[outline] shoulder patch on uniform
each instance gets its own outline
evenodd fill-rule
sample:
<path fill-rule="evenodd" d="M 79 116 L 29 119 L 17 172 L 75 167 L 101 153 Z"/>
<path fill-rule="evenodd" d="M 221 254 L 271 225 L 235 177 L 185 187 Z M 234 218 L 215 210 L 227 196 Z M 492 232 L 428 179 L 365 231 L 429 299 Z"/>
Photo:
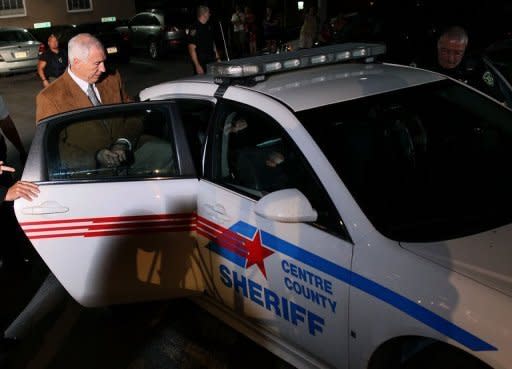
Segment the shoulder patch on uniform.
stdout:
<path fill-rule="evenodd" d="M 490 71 L 486 71 L 482 76 L 483 81 L 489 86 L 492 87 L 494 86 L 494 78 L 491 72 Z"/>
<path fill-rule="evenodd" d="M 193 36 L 195 36 L 197 32 L 196 29 L 191 29 L 190 31 L 190 35 Z"/>

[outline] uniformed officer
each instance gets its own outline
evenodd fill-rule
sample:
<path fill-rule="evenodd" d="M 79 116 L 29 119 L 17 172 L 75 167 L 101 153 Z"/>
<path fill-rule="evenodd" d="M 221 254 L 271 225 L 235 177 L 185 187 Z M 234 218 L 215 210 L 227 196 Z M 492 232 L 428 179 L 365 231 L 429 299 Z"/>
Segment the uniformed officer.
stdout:
<path fill-rule="evenodd" d="M 444 31 L 439 38 L 437 44 L 437 60 L 425 63 L 419 63 L 419 66 L 438 72 L 458 80 L 472 86 L 486 94 L 491 96 L 500 101 L 505 102 L 505 98 L 500 90 L 492 72 L 487 69 L 480 57 L 476 56 L 466 55 L 466 51 L 468 43 L 468 36 L 465 30 L 461 27 L 457 26 L 453 26 Z"/>
<path fill-rule="evenodd" d="M 210 9 L 206 6 L 199 6 L 197 10 L 197 20 L 191 29 L 189 35 L 189 42 L 188 49 L 194 70 L 194 74 L 202 74 L 206 73 L 206 64 L 221 60 L 220 58 L 215 45 L 212 27 L 208 22 L 210 17 Z"/>

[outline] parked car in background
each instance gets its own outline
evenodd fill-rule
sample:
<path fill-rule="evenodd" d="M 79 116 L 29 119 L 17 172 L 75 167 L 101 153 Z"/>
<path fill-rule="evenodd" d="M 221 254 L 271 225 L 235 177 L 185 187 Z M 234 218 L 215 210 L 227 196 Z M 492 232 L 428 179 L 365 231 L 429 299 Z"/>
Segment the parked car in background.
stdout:
<path fill-rule="evenodd" d="M 122 25 L 126 22 L 120 21 L 114 22 L 96 22 L 79 24 L 76 28 L 77 33 L 90 33 L 99 39 L 102 43 L 107 54 L 108 60 L 124 63 L 128 62 L 130 58 L 130 44 L 129 40 L 125 38 L 117 31 L 117 27 Z"/>
<path fill-rule="evenodd" d="M 6 74 L 10 73 L 31 71 L 37 69 L 38 58 L 39 54 L 43 50 L 41 42 L 37 41 L 35 37 L 26 29 L 17 27 L 0 27 L 0 74 Z"/>
<path fill-rule="evenodd" d="M 76 25 L 72 24 L 63 24 L 61 25 L 55 25 L 50 27 L 29 29 L 29 31 L 36 39 L 42 43 L 44 48 L 48 48 L 47 42 L 49 37 L 52 33 L 58 37 L 60 46 L 66 47 L 68 40 L 76 34 Z"/>
<path fill-rule="evenodd" d="M 128 62 L 130 58 L 130 45 L 129 41 L 123 38 L 116 28 L 126 23 L 125 21 L 116 21 L 112 22 L 96 22 L 84 23 L 76 25 L 72 24 L 57 25 L 50 27 L 30 30 L 38 40 L 44 44 L 44 47 L 47 47 L 47 41 L 50 34 L 54 34 L 58 37 L 60 47 L 67 48 L 67 44 L 71 38 L 80 33 L 90 33 L 99 39 L 105 48 L 109 61 L 120 62 Z"/>
<path fill-rule="evenodd" d="M 132 49 L 146 50 L 152 59 L 156 59 L 163 55 L 170 50 L 179 48 L 185 45 L 189 27 L 194 22 L 193 10 L 186 8 L 177 8 L 164 11 L 156 10 L 150 10 L 136 14 L 126 25 L 117 28 L 124 40 L 129 40 Z"/>

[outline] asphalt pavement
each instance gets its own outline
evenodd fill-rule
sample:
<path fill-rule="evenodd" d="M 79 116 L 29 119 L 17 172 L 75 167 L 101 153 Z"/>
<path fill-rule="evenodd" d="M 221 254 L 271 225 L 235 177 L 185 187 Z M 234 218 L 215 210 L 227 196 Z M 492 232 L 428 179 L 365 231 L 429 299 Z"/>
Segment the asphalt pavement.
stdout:
<path fill-rule="evenodd" d="M 206 313 L 187 300 L 167 301 L 93 309 L 81 307 L 69 297 L 36 326 L 32 327 L 30 335 L 13 348 L 10 365 L 14 369 L 22 368 L 33 369 L 151 369 L 162 368 L 173 369 L 216 368 L 290 368 L 287 364 Z M 28 151 L 35 129 L 35 97 L 42 87 L 38 78 L 34 72 L 0 77 L 0 93 L 4 98 L 25 146 Z M 47 272 L 45 265 L 29 251 L 28 255 L 32 260 L 31 268 L 7 274 L 0 272 L 0 292 L 2 296 L 0 307 L 0 326 L 4 329 L 30 299 L 44 279 Z M 186 55 L 177 53 L 157 62 L 141 57 L 133 57 L 129 64 L 119 66 L 128 94 L 135 96 L 143 88 L 190 74 L 191 68 Z M 8 159 L 10 164 L 16 167 L 18 177 L 23 170 L 15 149 L 8 142 Z"/>

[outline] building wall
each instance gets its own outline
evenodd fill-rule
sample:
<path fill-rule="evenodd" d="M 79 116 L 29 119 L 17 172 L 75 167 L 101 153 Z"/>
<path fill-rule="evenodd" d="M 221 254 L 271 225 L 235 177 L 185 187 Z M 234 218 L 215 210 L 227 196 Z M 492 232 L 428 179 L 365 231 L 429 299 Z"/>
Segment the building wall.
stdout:
<path fill-rule="evenodd" d="M 51 21 L 52 25 L 69 24 L 75 24 L 101 21 L 101 17 L 109 17 L 114 16 L 118 19 L 130 19 L 135 13 L 135 0 L 92 0 L 92 11 L 69 13 L 67 10 L 67 0 L 25 0 L 26 16 L 7 18 L 0 18 L 0 26 L 19 26 L 27 28 L 33 28 L 35 23 L 46 22 Z"/>

